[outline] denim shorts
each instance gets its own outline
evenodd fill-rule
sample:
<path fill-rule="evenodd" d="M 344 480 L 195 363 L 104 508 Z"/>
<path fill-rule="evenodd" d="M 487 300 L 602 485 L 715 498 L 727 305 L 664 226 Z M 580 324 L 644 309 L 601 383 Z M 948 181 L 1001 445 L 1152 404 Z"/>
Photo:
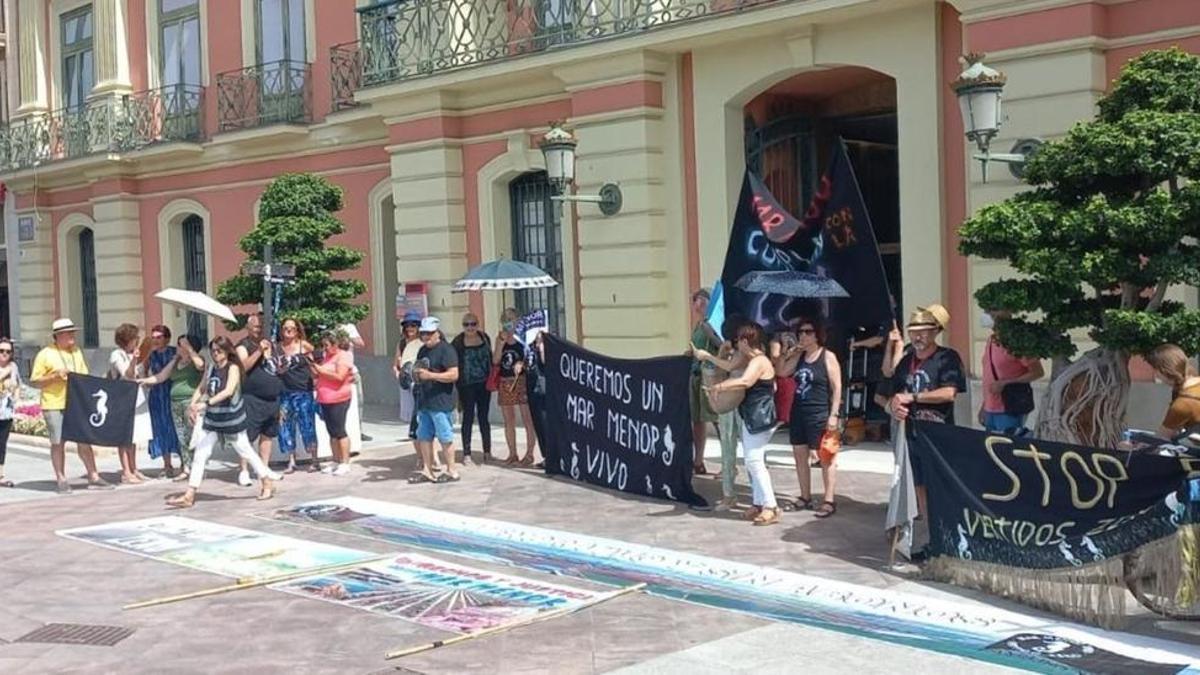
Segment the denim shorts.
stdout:
<path fill-rule="evenodd" d="M 985 425 L 985 429 L 990 432 L 1011 435 L 1017 435 L 1024 427 L 1026 416 L 1021 416 L 1004 413 L 985 412 L 984 419 Z"/>
<path fill-rule="evenodd" d="M 454 436 L 452 420 L 450 412 L 419 410 L 417 416 L 418 425 L 417 434 L 417 441 L 428 442 L 437 439 L 440 443 L 448 445 L 453 442 Z"/>

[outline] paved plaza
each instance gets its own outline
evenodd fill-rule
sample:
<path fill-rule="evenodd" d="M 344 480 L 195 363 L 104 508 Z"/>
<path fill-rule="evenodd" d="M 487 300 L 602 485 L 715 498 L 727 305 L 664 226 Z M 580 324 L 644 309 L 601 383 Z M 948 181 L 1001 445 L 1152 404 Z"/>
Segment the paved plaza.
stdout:
<path fill-rule="evenodd" d="M 383 659 L 387 651 L 447 638 L 449 634 L 400 620 L 264 589 L 255 589 L 123 612 L 126 603 L 223 585 L 222 577 L 57 537 L 54 530 L 164 515 L 163 497 L 179 488 L 164 480 L 102 492 L 79 489 L 71 496 L 55 496 L 46 452 L 13 439 L 8 472 L 19 488 L 0 492 L 0 584 L 0 673 L 258 673 L 485 672 L 508 673 L 785 673 L 1001 672 L 1007 668 L 830 630 L 768 621 L 748 615 L 641 594 L 626 595 L 566 616 L 392 661 Z M 405 550 L 385 542 L 262 519 L 276 509 L 305 501 L 351 495 L 519 524 L 557 529 L 765 566 L 870 587 L 951 600 L 964 606 L 998 606 L 1036 617 L 1034 610 L 888 571 L 882 526 L 892 456 L 886 447 L 856 449 L 845 454 L 838 515 L 824 522 L 807 513 L 787 513 L 782 526 L 753 528 L 733 514 L 695 512 L 669 502 L 640 499 L 497 464 L 463 469 L 460 484 L 410 485 L 405 480 L 416 461 L 400 424 L 367 424 L 373 436 L 347 478 L 295 473 L 281 483 L 277 500 L 255 502 L 256 489 L 236 486 L 232 472 L 213 469 L 195 508 L 183 516 L 380 553 Z M 134 631 L 113 647 L 14 642 L 37 628 L 52 622 L 120 626 Z M 1136 614 L 1125 630 L 1200 647 L 1200 627 Z M 485 569 L 600 591 L 611 590 L 597 584 L 426 552 L 432 556 Z M 771 469 L 780 493 L 793 493 L 795 473 L 781 462 Z M 719 496 L 719 481 L 699 478 L 699 491 L 711 499 Z M 116 457 L 102 456 L 102 471 L 115 479 Z M 82 473 L 75 457 L 68 455 L 72 474 Z M 497 433 L 497 453 L 504 455 L 502 435 Z M 771 459 L 786 459 L 781 445 Z"/>

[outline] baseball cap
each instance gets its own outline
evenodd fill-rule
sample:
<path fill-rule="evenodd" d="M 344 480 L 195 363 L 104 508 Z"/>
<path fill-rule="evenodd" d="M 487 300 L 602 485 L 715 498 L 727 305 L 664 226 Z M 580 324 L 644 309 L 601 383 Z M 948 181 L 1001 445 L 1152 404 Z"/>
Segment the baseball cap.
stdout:
<path fill-rule="evenodd" d="M 403 324 L 415 323 L 418 324 L 422 321 L 421 313 L 414 309 L 410 309 L 405 313 L 401 322 Z"/>
<path fill-rule="evenodd" d="M 421 321 L 419 331 L 422 333 L 430 333 L 437 332 L 440 328 L 440 321 L 438 318 L 430 316 L 425 318 Z"/>

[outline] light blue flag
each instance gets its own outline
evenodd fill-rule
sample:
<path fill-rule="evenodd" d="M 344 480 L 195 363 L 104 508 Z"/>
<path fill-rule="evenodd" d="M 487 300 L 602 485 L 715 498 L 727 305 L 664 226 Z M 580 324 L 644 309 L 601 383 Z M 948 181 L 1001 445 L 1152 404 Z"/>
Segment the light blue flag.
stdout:
<path fill-rule="evenodd" d="M 725 338 L 721 331 L 725 320 L 725 315 L 723 291 L 722 283 L 719 280 L 714 284 L 709 304 L 706 321 L 718 336 L 725 340 Z"/>

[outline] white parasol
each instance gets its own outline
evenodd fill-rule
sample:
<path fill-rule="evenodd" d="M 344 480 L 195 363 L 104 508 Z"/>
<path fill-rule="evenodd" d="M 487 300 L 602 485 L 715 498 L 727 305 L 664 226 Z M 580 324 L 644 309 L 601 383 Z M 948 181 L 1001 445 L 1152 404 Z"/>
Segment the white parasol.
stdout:
<path fill-rule="evenodd" d="M 236 318 L 232 310 L 228 307 L 202 292 L 171 288 L 167 288 L 155 294 L 155 297 L 168 304 L 231 322 L 235 322 Z"/>

